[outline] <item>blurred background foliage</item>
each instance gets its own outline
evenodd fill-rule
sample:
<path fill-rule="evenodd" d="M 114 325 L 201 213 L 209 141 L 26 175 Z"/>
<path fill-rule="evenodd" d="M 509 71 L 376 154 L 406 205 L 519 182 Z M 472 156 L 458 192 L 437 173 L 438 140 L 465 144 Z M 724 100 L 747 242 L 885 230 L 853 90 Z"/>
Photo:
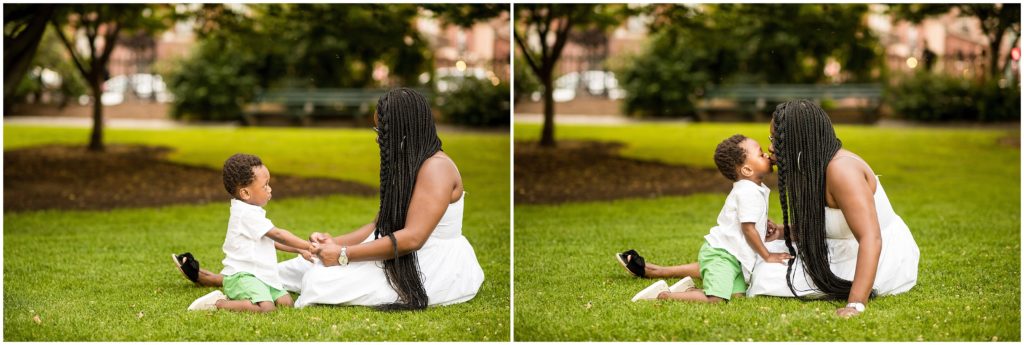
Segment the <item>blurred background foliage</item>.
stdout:
<path fill-rule="evenodd" d="M 251 100 L 257 91 L 279 87 L 292 88 L 372 88 L 383 86 L 372 76 L 378 64 L 383 64 L 402 85 L 415 86 L 419 75 L 431 71 L 432 56 L 423 38 L 415 29 L 413 22 L 419 7 L 410 4 L 384 5 L 282 4 L 251 4 L 245 7 L 248 13 L 241 13 L 222 4 L 206 4 L 194 13 L 198 24 L 199 44 L 196 53 L 172 70 L 169 85 L 177 96 L 173 116 L 178 117 L 192 117 L 214 120 L 239 118 L 245 103 Z"/>
<path fill-rule="evenodd" d="M 838 62 L 851 77 L 849 82 L 877 81 L 883 72 L 881 49 L 877 38 L 862 20 L 868 9 L 866 4 L 826 4 L 813 6 L 757 4 L 718 4 L 705 6 L 669 5 L 647 7 L 647 12 L 654 18 L 650 26 L 651 36 L 645 48 L 620 68 L 622 86 L 627 92 L 624 105 L 627 114 L 656 117 L 693 115 L 698 99 L 708 87 L 730 83 L 811 84 L 827 82 L 823 67 L 831 60 Z"/>

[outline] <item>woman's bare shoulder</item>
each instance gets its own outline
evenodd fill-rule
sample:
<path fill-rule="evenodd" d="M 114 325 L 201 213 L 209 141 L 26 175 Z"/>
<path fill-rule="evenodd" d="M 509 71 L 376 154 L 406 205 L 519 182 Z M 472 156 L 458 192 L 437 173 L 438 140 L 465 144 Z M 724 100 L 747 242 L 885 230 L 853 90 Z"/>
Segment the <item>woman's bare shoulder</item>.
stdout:
<path fill-rule="evenodd" d="M 463 189 L 461 176 L 455 163 L 449 156 L 442 151 L 439 151 L 423 162 L 420 168 L 417 179 L 417 184 L 421 181 L 430 181 L 430 183 L 451 185 L 452 190 L 452 200 L 456 202 L 461 195 Z"/>
<path fill-rule="evenodd" d="M 848 192 L 853 192 L 857 186 L 866 186 L 868 194 L 873 194 L 877 187 L 873 172 L 868 164 L 859 156 L 847 150 L 840 150 L 836 155 L 829 163 L 826 169 L 826 201 L 829 207 L 836 208 L 835 196 L 844 196 Z"/>

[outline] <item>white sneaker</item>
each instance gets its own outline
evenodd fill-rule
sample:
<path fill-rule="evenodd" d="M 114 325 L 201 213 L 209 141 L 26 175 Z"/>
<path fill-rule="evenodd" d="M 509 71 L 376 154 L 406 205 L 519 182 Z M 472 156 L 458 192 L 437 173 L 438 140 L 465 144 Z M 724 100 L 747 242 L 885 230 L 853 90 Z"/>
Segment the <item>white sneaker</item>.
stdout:
<path fill-rule="evenodd" d="M 631 301 L 636 302 L 639 300 L 652 300 L 657 299 L 658 295 L 662 292 L 668 292 L 669 288 L 667 284 L 664 280 L 659 280 L 646 288 L 642 290 L 633 297 Z"/>
<path fill-rule="evenodd" d="M 216 310 L 216 302 L 220 300 L 224 300 L 228 297 L 219 290 L 216 290 L 195 300 L 188 308 L 188 310 Z"/>
<path fill-rule="evenodd" d="M 691 277 L 685 277 L 670 287 L 669 288 L 669 292 L 684 292 L 690 289 L 695 289 L 695 284 Z"/>

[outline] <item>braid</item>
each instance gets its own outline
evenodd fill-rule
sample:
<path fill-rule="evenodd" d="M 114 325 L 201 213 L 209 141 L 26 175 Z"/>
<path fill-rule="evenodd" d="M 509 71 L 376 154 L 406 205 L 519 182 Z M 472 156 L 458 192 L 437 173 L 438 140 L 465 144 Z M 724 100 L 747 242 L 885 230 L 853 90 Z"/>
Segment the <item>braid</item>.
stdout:
<path fill-rule="evenodd" d="M 775 151 L 775 158 L 778 171 L 778 185 L 780 201 L 782 211 L 785 243 L 789 253 L 793 258 L 788 261 L 787 270 L 787 284 L 793 295 L 799 297 L 792 283 L 793 266 L 796 261 L 796 252 L 793 246 L 793 231 L 790 226 L 789 217 L 789 210 L 787 190 L 786 174 L 788 163 L 785 156 L 780 153 L 784 150 L 783 138 L 785 135 L 785 122 L 782 120 L 785 113 L 786 103 L 778 105 L 773 116 L 774 136 L 772 141 Z"/>
<path fill-rule="evenodd" d="M 396 258 L 383 261 L 384 271 L 389 283 L 399 296 L 399 302 L 377 306 L 382 310 L 415 310 L 427 308 L 428 300 L 419 270 L 417 257 L 415 252 L 398 257 L 394 233 L 404 228 L 409 206 L 419 169 L 423 162 L 441 149 L 441 142 L 437 135 L 431 110 L 425 98 L 416 91 L 406 88 L 397 88 L 389 91 L 378 100 L 377 108 L 380 155 L 380 205 L 374 238 L 389 237 L 396 253 Z"/>
<path fill-rule="evenodd" d="M 824 221 L 826 169 L 830 161 L 842 146 L 840 141 L 836 136 L 828 115 L 818 105 L 806 100 L 797 100 L 780 104 L 773 115 L 775 128 L 774 144 L 778 169 L 780 197 L 786 233 L 786 244 L 791 254 L 795 254 L 819 291 L 825 294 L 827 299 L 846 299 L 853 282 L 838 277 L 830 269 Z M 787 270 L 787 285 L 796 296 L 793 280 L 795 260 L 790 260 Z M 794 221 L 791 225 L 790 218 Z"/>

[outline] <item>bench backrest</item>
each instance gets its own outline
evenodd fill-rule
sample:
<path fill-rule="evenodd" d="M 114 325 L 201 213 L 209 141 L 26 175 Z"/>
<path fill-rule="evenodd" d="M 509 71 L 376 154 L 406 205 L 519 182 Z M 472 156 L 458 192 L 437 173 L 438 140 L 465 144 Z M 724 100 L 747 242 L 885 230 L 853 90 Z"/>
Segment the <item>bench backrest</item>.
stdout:
<path fill-rule="evenodd" d="M 758 100 L 771 101 L 785 100 L 797 98 L 822 99 L 866 98 L 876 100 L 882 98 L 882 87 L 877 84 L 852 84 L 830 85 L 797 84 L 744 85 L 740 84 L 711 88 L 706 93 L 704 98 L 725 98 L 743 101 L 754 101 Z"/>
<path fill-rule="evenodd" d="M 274 89 L 258 93 L 255 102 L 267 102 L 293 104 L 303 104 L 307 103 L 322 104 L 355 103 L 375 103 L 379 98 L 385 94 L 387 90 L 383 89 Z M 417 89 L 417 90 L 429 98 L 429 92 Z"/>

